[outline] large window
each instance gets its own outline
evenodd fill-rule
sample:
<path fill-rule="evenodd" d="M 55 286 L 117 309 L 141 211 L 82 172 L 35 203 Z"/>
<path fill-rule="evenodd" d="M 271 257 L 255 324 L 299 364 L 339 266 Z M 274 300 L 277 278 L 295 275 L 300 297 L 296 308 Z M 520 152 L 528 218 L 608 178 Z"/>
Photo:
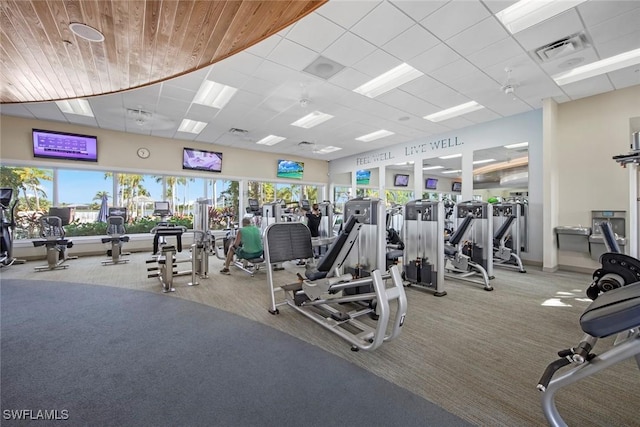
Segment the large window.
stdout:
<path fill-rule="evenodd" d="M 104 172 L 59 169 L 57 176 L 58 199 L 55 204 L 58 206 L 67 206 L 73 208 L 75 212 L 74 217 L 77 222 L 84 223 L 92 223 L 97 222 L 100 209 L 103 197 L 107 197 L 107 206 L 113 206 L 113 181 L 112 176 L 105 177 Z"/>

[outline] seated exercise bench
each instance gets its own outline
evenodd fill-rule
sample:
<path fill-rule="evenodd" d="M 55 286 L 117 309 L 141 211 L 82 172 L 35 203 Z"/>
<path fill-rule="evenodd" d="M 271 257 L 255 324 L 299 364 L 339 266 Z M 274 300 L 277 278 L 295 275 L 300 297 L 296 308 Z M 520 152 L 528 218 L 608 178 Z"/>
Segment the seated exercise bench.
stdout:
<path fill-rule="evenodd" d="M 475 217 L 468 215 L 449 238 L 445 243 L 445 277 L 448 278 L 467 281 L 483 285 L 485 291 L 492 291 L 493 287 L 490 285 L 487 271 L 482 266 L 471 260 L 471 258 L 463 253 L 463 246 L 464 240 Z M 471 276 L 481 275 L 481 280 L 472 279 Z"/>
<path fill-rule="evenodd" d="M 75 259 L 78 257 L 69 257 L 67 254 L 67 249 L 73 247 L 73 242 L 65 238 L 65 233 L 61 217 L 50 215 L 39 217 L 41 239 L 31 241 L 35 247 L 40 247 L 44 246 L 46 250 L 47 265 L 35 267 L 34 269 L 39 272 L 42 271 L 60 269 L 65 269 L 69 266 L 65 262 L 70 259 Z"/>
<path fill-rule="evenodd" d="M 495 233 L 493 239 L 493 260 L 494 266 L 519 269 L 517 270 L 521 273 L 526 273 L 520 258 L 512 249 L 506 246 L 506 241 L 510 236 L 510 231 L 513 223 L 516 219 L 515 215 L 509 215 Z"/>
<path fill-rule="evenodd" d="M 301 223 L 276 223 L 269 225 L 265 231 L 265 256 L 271 296 L 270 314 L 279 314 L 278 306 L 287 305 L 349 342 L 353 351 L 377 349 L 383 342 L 390 341 L 399 336 L 406 314 L 407 303 L 403 283 L 396 265 L 392 266 L 388 273 L 374 270 L 369 278 L 353 279 L 350 274 L 340 274 L 341 267 L 353 246 L 357 233 L 360 228 L 355 218 L 347 223 L 342 234 L 338 236 L 316 268 L 306 272 L 306 279 L 299 274 L 296 282 L 275 287 L 273 267 L 276 264 L 313 256 L 311 237 L 308 227 Z M 370 288 L 371 292 L 346 294 L 355 288 Z M 284 292 L 284 299 L 277 301 L 276 292 Z"/>

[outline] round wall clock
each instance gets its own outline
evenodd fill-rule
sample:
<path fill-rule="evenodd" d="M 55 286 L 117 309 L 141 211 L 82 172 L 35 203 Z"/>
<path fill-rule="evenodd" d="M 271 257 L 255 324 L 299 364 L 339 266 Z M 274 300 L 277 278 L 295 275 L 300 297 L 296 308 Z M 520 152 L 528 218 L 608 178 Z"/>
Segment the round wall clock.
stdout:
<path fill-rule="evenodd" d="M 145 159 L 149 157 L 150 157 L 150 151 L 146 148 L 140 148 L 137 150 L 137 154 L 140 158 Z"/>

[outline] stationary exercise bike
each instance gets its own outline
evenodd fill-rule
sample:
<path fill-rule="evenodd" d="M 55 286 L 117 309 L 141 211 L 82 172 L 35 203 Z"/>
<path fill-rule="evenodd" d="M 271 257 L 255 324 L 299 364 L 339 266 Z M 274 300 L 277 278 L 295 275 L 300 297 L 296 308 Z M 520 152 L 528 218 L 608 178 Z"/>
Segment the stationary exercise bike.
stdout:
<path fill-rule="evenodd" d="M 13 188 L 0 188 L 1 226 L 1 237 L 0 264 L 0 268 L 10 266 L 14 264 L 21 264 L 25 262 L 24 260 L 18 260 L 13 257 L 13 242 L 16 223 L 15 220 L 15 209 L 18 202 L 17 198 L 11 206 L 11 201 L 13 197 Z"/>

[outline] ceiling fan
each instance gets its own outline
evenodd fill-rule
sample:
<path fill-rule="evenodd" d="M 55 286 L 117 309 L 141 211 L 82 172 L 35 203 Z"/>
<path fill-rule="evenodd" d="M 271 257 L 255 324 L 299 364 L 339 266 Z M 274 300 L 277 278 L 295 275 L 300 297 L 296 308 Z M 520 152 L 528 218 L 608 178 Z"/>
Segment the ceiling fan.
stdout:
<path fill-rule="evenodd" d="M 501 88 L 504 94 L 508 96 L 512 96 L 513 100 L 517 100 L 516 90 L 520 85 L 512 76 L 512 70 L 509 66 L 505 68 L 506 75 L 506 79 L 504 83 Z"/>

